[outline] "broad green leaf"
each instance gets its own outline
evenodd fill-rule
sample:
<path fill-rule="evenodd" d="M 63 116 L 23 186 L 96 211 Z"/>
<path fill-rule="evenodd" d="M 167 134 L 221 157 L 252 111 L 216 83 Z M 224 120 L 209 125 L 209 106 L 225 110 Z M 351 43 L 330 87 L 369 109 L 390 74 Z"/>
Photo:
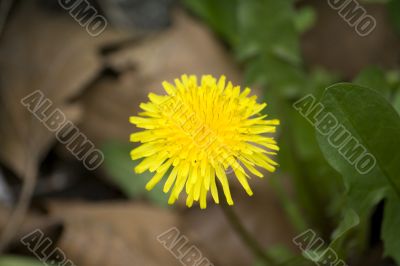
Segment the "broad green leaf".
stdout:
<path fill-rule="evenodd" d="M 398 175 L 400 171 L 400 152 L 400 143 L 399 139 L 400 133 L 400 120 L 399 116 L 390 104 L 377 92 L 371 89 L 351 84 L 341 83 L 327 88 L 321 102 L 325 108 L 323 114 L 331 113 L 337 120 L 338 125 L 341 124 L 359 144 L 356 148 L 365 148 L 364 154 L 356 154 L 351 158 L 342 155 L 339 151 L 347 155 L 344 149 L 350 147 L 351 142 L 345 140 L 337 143 L 338 149 L 328 141 L 330 133 L 334 132 L 333 127 L 328 134 L 317 133 L 319 143 L 325 157 L 334 168 L 343 175 L 348 191 L 351 206 L 359 213 L 369 209 L 384 196 L 385 190 L 389 187 L 398 193 L 400 189 L 400 179 Z M 363 169 L 361 163 L 363 158 L 371 158 L 375 160 L 376 164 L 369 163 Z M 323 115 L 320 115 L 318 120 L 322 121 Z M 371 157 L 365 157 L 368 152 Z M 322 129 L 322 122 L 318 128 Z"/>
<path fill-rule="evenodd" d="M 398 151 L 400 147 L 399 137 L 400 133 L 400 118 L 388 101 L 378 91 L 351 84 L 341 83 L 327 88 L 321 100 L 325 110 L 318 117 L 317 128 L 323 131 L 317 133 L 318 142 L 325 157 L 332 166 L 342 174 L 347 190 L 347 201 L 350 208 L 354 209 L 358 217 L 351 213 L 345 214 L 346 218 L 333 235 L 334 245 L 338 245 L 352 228 L 358 224 L 358 219 L 364 223 L 370 218 L 373 207 L 387 195 L 388 191 L 399 192 L 400 155 Z M 340 150 L 345 155 L 344 147 L 350 144 L 345 141 L 334 143 L 330 137 L 336 127 L 332 126 L 330 131 L 321 127 L 324 123 L 322 118 L 327 116 L 329 112 L 337 119 L 337 124 L 342 126 L 365 148 L 365 152 L 371 154 L 376 162 L 369 171 L 357 171 L 358 162 L 362 158 L 362 154 L 352 163 L 348 156 L 341 155 Z"/>
<path fill-rule="evenodd" d="M 394 258 L 399 265 L 400 263 L 400 227 L 399 229 L 400 221 L 400 202 L 396 196 L 392 194 L 386 201 L 384 212 L 384 218 L 382 228 L 382 239 L 384 243 L 384 256 L 390 256 Z"/>
<path fill-rule="evenodd" d="M 29 258 L 13 256 L 0 256 L 0 266 L 42 266 L 45 264 L 41 263 L 38 259 L 33 258 Z"/>
<path fill-rule="evenodd" d="M 145 188 L 146 183 L 150 180 L 153 174 L 148 172 L 139 175 L 135 173 L 133 169 L 138 163 L 138 161 L 133 162 L 130 158 L 130 151 L 132 148 L 127 144 L 116 142 L 109 142 L 102 147 L 105 157 L 105 163 L 106 169 L 112 178 L 112 181 L 122 189 L 126 194 L 128 196 L 132 198 L 147 198 L 158 205 L 163 206 L 167 206 L 168 197 L 162 192 L 162 184 L 157 185 L 153 190 L 147 191 Z"/>

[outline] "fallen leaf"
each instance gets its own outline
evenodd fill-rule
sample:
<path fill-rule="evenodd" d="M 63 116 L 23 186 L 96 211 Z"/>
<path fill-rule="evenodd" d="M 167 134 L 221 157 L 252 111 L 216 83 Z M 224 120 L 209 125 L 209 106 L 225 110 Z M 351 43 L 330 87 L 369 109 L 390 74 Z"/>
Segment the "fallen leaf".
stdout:
<path fill-rule="evenodd" d="M 117 34 L 106 32 L 96 38 L 91 37 L 68 13 L 62 16 L 55 16 L 45 12 L 29 1 L 19 4 L 5 31 L 0 44 L 0 64 L 1 82 L 0 86 L 1 118 L 3 122 L 0 126 L 0 136 L 2 147 L 0 154 L 0 159 L 21 178 L 24 174 L 29 165 L 37 165 L 41 158 L 45 155 L 55 138 L 52 132 L 46 129 L 21 103 L 22 98 L 37 90 L 41 90 L 46 98 L 50 99 L 53 103 L 54 109 L 58 107 L 65 113 L 68 119 L 76 121 L 81 114 L 81 107 L 72 101 L 99 73 L 102 68 L 102 62 L 98 54 L 99 46 L 121 37 Z"/>
<path fill-rule="evenodd" d="M 1 163 L 26 182 L 21 189 L 20 199 L 15 206 L 15 210 L 0 240 L 0 250 L 4 248 L 18 230 L 21 221 L 28 207 L 29 201 L 33 191 L 40 162 L 48 152 L 55 139 L 54 133 L 50 131 L 32 114 L 21 104 L 21 100 L 35 91 L 39 90 L 43 93 L 39 103 L 48 98 L 51 102 L 51 111 L 59 107 L 69 121 L 77 121 L 81 114 L 81 106 L 74 100 L 82 91 L 99 73 L 103 68 L 99 52 L 100 46 L 121 39 L 121 35 L 106 31 L 95 39 L 91 36 L 67 13 L 61 16 L 55 16 L 42 10 L 33 1 L 25 1 L 18 4 L 4 31 L 0 45 L 0 104 L 1 108 L 0 115 L 1 120 L 0 131 L 1 146 L 0 157 Z M 46 110 L 47 116 L 50 110 Z"/>
<path fill-rule="evenodd" d="M 21 245 L 20 240 L 21 238 L 37 229 L 39 229 L 47 233 L 51 234 L 55 231 L 57 231 L 57 228 L 61 226 L 60 219 L 50 217 L 46 217 L 48 216 L 35 212 L 31 211 L 25 216 L 19 229 L 17 233 L 11 240 L 12 246 L 17 246 Z M 4 230 L 8 224 L 10 215 L 11 215 L 12 209 L 4 206 L 0 205 L 0 232 L 4 232 Z"/>
<path fill-rule="evenodd" d="M 175 257 L 158 242 L 157 236 L 173 227 L 179 227 L 179 221 L 177 215 L 163 209 L 153 207 L 140 204 L 130 203 L 82 203 L 52 202 L 49 205 L 50 216 L 64 220 L 65 230 L 58 245 L 76 265 L 87 266 L 95 266 L 144 265 L 148 266 L 157 265 L 178 265 L 179 263 Z"/>

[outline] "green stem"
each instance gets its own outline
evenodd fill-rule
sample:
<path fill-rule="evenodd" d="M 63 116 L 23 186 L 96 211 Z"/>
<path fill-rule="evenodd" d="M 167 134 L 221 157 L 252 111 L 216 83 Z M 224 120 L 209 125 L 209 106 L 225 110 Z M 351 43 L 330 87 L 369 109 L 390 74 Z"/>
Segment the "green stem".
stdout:
<path fill-rule="evenodd" d="M 298 232 L 304 232 L 307 228 L 307 224 L 303 217 L 303 216 L 299 210 L 299 208 L 288 195 L 281 183 L 275 176 L 271 176 L 269 179 L 271 185 L 276 193 L 277 196 L 282 204 L 285 211 L 291 223 L 294 227 L 297 233 Z"/>
<path fill-rule="evenodd" d="M 318 190 L 314 189 L 315 185 L 312 180 L 307 168 L 305 167 L 306 163 L 298 152 L 295 136 L 295 130 L 293 130 L 292 125 L 294 124 L 292 118 L 287 114 L 292 110 L 287 110 L 285 118 L 286 121 L 284 129 L 287 133 L 286 138 L 290 150 L 291 158 L 293 162 L 293 183 L 296 188 L 297 196 L 302 206 L 311 217 L 308 219 L 306 224 L 319 228 L 321 233 L 325 236 L 329 235 L 330 229 L 332 226 L 325 221 L 329 221 L 329 217 L 326 216 L 326 213 L 320 211 L 326 209 L 321 199 L 321 195 Z M 292 108 L 289 104 L 288 108 Z"/>
<path fill-rule="evenodd" d="M 225 216 L 235 231 L 239 236 L 243 242 L 244 242 L 254 255 L 265 263 L 265 265 L 272 266 L 276 266 L 278 265 L 275 260 L 265 253 L 262 247 L 254 237 L 249 233 L 241 222 L 239 218 L 236 214 L 232 209 L 232 207 L 222 203 L 220 205 L 222 209 Z"/>

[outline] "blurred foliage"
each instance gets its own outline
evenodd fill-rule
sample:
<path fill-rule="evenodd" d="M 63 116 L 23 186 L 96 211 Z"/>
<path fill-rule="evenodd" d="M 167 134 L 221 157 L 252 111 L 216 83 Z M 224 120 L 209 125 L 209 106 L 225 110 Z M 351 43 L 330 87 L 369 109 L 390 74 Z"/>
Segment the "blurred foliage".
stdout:
<path fill-rule="evenodd" d="M 40 260 L 34 259 L 21 257 L 13 256 L 0 256 L 0 266 L 41 266 L 44 264 L 39 261 Z"/>
<path fill-rule="evenodd" d="M 297 256 L 290 250 L 285 246 L 279 245 L 274 245 L 276 246 L 271 246 L 267 251 L 268 255 L 272 258 L 275 259 L 276 263 L 280 266 L 289 266 L 293 265 L 302 266 L 310 266 L 314 265 L 313 263 L 301 256 L 297 255 Z M 258 261 L 253 265 L 256 266 L 269 266 L 264 263 L 265 262 L 259 261 Z"/>
<path fill-rule="evenodd" d="M 388 4 L 387 4 L 389 15 L 394 27 L 398 34 L 400 34 L 400 1 L 398 0 L 388 0 Z"/>
<path fill-rule="evenodd" d="M 390 96 L 391 92 L 391 87 L 387 79 L 386 74 L 383 70 L 377 67 L 373 66 L 365 68 L 359 74 L 353 81 L 353 83 L 354 83 L 361 86 L 367 87 L 373 90 L 376 90 L 384 95 L 387 100 Z"/>
<path fill-rule="evenodd" d="M 297 31 L 301 33 L 305 32 L 311 28 L 314 25 L 316 18 L 315 10 L 310 7 L 304 7 L 299 10 L 294 19 L 295 27 Z"/>

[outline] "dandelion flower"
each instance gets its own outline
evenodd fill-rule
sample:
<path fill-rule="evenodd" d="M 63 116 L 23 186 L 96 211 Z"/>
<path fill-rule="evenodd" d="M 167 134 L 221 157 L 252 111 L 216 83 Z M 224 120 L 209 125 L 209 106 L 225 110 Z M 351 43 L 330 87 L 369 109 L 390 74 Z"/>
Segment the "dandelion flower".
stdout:
<path fill-rule="evenodd" d="M 143 111 L 137 116 L 130 117 L 130 122 L 144 130 L 131 134 L 130 138 L 131 142 L 141 142 L 139 146 L 131 151 L 132 160 L 144 159 L 135 168 L 135 172 L 139 174 L 148 171 L 155 174 L 146 186 L 146 190 L 152 190 L 165 176 L 163 192 L 170 193 L 168 203 L 173 204 L 184 190 L 187 194 L 186 203 L 188 207 L 192 206 L 194 201 L 198 201 L 202 209 L 206 208 L 206 197 L 210 191 L 215 203 L 219 204 L 217 181 L 221 184 L 222 189 L 228 204 L 233 205 L 229 184 L 229 178 L 226 171 L 232 171 L 249 196 L 253 194 L 248 182 L 252 174 L 261 178 L 263 174 L 259 171 L 260 167 L 274 173 L 277 165 L 269 156 L 276 154 L 279 149 L 273 137 L 264 134 L 274 133 L 280 121 L 276 119 L 266 120 L 267 115 L 259 114 L 266 107 L 265 103 L 260 104 L 256 102 L 257 96 L 248 97 L 251 91 L 248 87 L 242 91 L 239 86 L 233 86 L 231 82 L 227 83 L 224 75 L 217 80 L 209 75 L 203 75 L 199 86 L 196 76 L 183 75 L 180 79 L 175 79 L 175 85 L 163 81 L 163 85 L 167 95 L 148 94 L 149 102 L 139 104 Z"/>

